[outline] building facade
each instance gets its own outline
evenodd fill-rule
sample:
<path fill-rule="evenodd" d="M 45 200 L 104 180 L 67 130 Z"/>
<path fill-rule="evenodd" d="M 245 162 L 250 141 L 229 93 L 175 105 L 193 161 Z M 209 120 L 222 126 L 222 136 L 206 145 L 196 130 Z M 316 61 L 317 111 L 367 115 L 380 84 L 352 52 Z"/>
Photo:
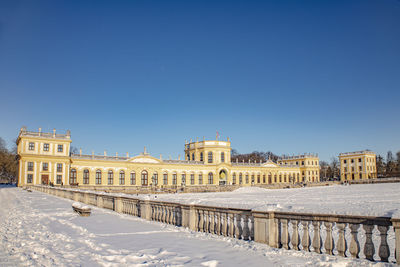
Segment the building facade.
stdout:
<path fill-rule="evenodd" d="M 376 155 L 373 151 L 365 150 L 363 151 L 358 151 L 354 152 L 342 153 L 339 155 L 340 167 L 340 175 L 341 181 L 353 180 L 357 180 L 377 178 L 376 161 Z"/>
<path fill-rule="evenodd" d="M 283 184 L 319 181 L 319 158 L 315 155 L 305 155 L 281 158 L 277 163 L 269 160 L 265 162 L 231 162 L 231 141 L 206 140 L 185 143 L 185 160 L 177 160 L 158 158 L 152 156 L 145 151 L 139 155 L 130 157 L 128 153 L 124 156 L 95 155 L 70 154 L 71 136 L 69 130 L 64 134 L 57 134 L 55 129 L 52 133 L 43 133 L 40 128 L 38 132 L 27 131 L 23 126 L 20 132 L 17 141 L 19 160 L 19 186 L 41 184 L 87 187 L 144 187 L 167 188 L 212 185 L 232 185 L 247 186 L 261 184 Z"/>

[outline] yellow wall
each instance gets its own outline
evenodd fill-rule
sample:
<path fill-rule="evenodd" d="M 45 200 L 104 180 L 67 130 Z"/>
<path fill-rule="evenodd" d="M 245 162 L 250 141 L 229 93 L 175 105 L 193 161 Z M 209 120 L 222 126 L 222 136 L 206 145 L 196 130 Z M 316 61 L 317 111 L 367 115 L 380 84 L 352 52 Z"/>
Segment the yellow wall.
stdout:
<path fill-rule="evenodd" d="M 317 179 L 308 178 L 308 170 L 317 172 L 309 177 L 317 177 L 319 169 L 318 157 L 306 158 L 307 161 L 315 161 L 315 165 L 307 162 L 304 166 L 291 164 L 280 165 L 270 161 L 263 163 L 231 163 L 231 145 L 230 141 L 208 140 L 197 142 L 192 142 L 185 144 L 185 159 L 190 155 L 190 160 L 167 160 L 155 158 L 146 153 L 133 157 L 127 157 L 88 155 L 69 155 L 71 139 L 69 133 L 62 135 L 51 133 L 28 132 L 22 128 L 18 140 L 18 152 L 20 159 L 19 186 L 27 185 L 27 175 L 31 173 L 33 177 L 32 184 L 42 184 L 42 175 L 49 175 L 49 181 L 57 185 L 57 175 L 62 175 L 62 184 L 68 185 L 73 174 L 76 170 L 76 182 L 80 185 L 96 185 L 96 172 L 101 171 L 101 186 L 121 186 L 119 177 L 121 170 L 124 174 L 124 186 L 142 186 L 142 172 L 147 172 L 148 185 L 154 185 L 152 178 L 155 173 L 158 177 L 158 186 L 174 186 L 173 177 L 176 173 L 176 186 L 182 186 L 182 175 L 185 174 L 186 186 L 200 185 L 198 176 L 202 175 L 202 185 L 209 185 L 209 173 L 213 176 L 212 184 L 240 184 L 240 175 L 242 175 L 242 186 L 248 186 L 256 184 L 292 183 L 306 181 L 316 181 Z M 111 170 L 113 174 L 113 182 L 109 185 L 108 174 Z M 89 174 L 88 183 L 84 183 L 84 175 L 86 169 Z M 213 156 L 212 164 L 208 162 L 208 152 L 212 152 Z M 33 162 L 34 166 L 33 171 L 28 171 L 28 162 Z M 29 150 L 29 142 L 35 142 L 35 150 Z M 135 183 L 131 184 L 130 174 L 135 172 Z M 57 147 L 60 144 L 64 146 L 63 152 L 57 152 Z M 44 144 L 49 144 L 49 152 L 43 151 Z M 57 164 L 62 164 L 62 172 L 57 172 Z M 168 174 L 168 183 L 164 185 L 164 174 Z M 48 163 L 49 169 L 43 171 L 43 163 Z M 203 162 L 199 161 L 201 152 L 203 152 Z M 220 161 L 222 151 L 224 155 L 224 162 Z M 194 184 L 191 183 L 191 175 L 194 175 Z M 194 152 L 195 160 L 191 160 Z M 305 172 L 304 179 L 302 175 L 303 170 Z"/>
<path fill-rule="evenodd" d="M 339 155 L 341 179 L 341 181 L 352 180 L 359 180 L 366 179 L 377 178 L 376 167 L 376 154 L 370 151 L 359 151 L 355 152 L 343 153 Z"/>

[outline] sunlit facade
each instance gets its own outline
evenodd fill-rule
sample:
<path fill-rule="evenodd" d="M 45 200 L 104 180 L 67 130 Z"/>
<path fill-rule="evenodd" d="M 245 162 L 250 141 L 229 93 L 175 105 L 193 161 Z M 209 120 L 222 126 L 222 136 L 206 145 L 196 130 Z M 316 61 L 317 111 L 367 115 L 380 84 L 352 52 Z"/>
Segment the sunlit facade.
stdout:
<path fill-rule="evenodd" d="M 185 160 L 162 159 L 162 156 L 155 158 L 145 151 L 136 156 L 130 157 L 128 153 L 124 156 L 96 155 L 70 154 L 71 136 L 69 130 L 64 134 L 58 134 L 55 130 L 51 133 L 28 131 L 22 127 L 17 140 L 19 160 L 19 173 L 18 186 L 37 184 L 51 184 L 56 186 L 101 187 L 143 187 L 166 188 L 227 185 L 236 185 L 243 186 L 308 182 L 319 182 L 319 158 L 315 155 L 303 155 L 291 158 L 287 157 L 279 159 L 278 163 L 269 160 L 265 162 L 231 162 L 231 143 L 229 139 L 227 141 L 215 140 L 190 141 L 185 143 Z"/>

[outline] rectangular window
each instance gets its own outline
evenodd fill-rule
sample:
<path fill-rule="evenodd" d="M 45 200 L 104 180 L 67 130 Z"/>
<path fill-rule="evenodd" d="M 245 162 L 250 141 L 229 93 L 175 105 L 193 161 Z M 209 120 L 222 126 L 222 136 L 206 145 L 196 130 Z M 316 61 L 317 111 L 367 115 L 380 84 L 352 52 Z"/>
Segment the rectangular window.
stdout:
<path fill-rule="evenodd" d="M 185 185 L 186 183 L 186 174 L 182 174 L 181 177 L 182 180 L 181 181 L 182 185 Z"/>
<path fill-rule="evenodd" d="M 62 172 L 62 168 L 63 169 L 62 163 L 57 163 L 57 172 Z"/>
<path fill-rule="evenodd" d="M 304 161 L 302 161 L 302 166 L 304 166 Z"/>
<path fill-rule="evenodd" d="M 62 145 L 59 144 L 57 148 L 58 153 L 59 152 L 63 152 L 63 145 L 61 144 Z"/>
<path fill-rule="evenodd" d="M 362 166 L 359 166 L 359 171 L 362 171 Z"/>
<path fill-rule="evenodd" d="M 351 163 L 354 163 L 354 159 L 351 159 Z"/>
<path fill-rule="evenodd" d="M 165 173 L 163 175 L 163 183 L 164 185 L 168 185 L 168 175 L 169 174 Z"/>
<path fill-rule="evenodd" d="M 133 173 L 130 173 L 130 184 L 132 185 L 136 185 L 136 176 L 135 172 L 131 172 Z"/>
<path fill-rule="evenodd" d="M 173 176 L 172 180 L 172 184 L 175 185 L 177 184 L 177 174 L 174 173 Z"/>
<path fill-rule="evenodd" d="M 192 185 L 194 185 L 195 181 L 194 174 L 191 174 L 190 179 L 191 186 Z"/>
<path fill-rule="evenodd" d="M 347 162 L 347 160 L 344 160 L 344 164 L 348 163 Z"/>
<path fill-rule="evenodd" d="M 62 175 L 57 175 L 56 178 L 56 182 L 57 184 L 61 184 L 62 182 Z"/>
<path fill-rule="evenodd" d="M 360 158 L 359 157 L 358 162 L 362 162 L 362 159 Z"/>
<path fill-rule="evenodd" d="M 34 166 L 33 162 L 28 162 L 28 171 L 33 171 L 33 164 Z"/>
<path fill-rule="evenodd" d="M 29 150 L 34 150 L 35 148 L 35 143 L 31 142 L 29 144 Z"/>
<path fill-rule="evenodd" d="M 49 144 L 47 143 L 45 143 L 43 149 L 45 151 L 49 151 Z"/>
<path fill-rule="evenodd" d="M 344 167 L 344 172 L 347 172 L 347 167 Z"/>
<path fill-rule="evenodd" d="M 353 166 L 351 169 L 352 173 L 353 172 L 355 171 Z"/>
<path fill-rule="evenodd" d="M 33 174 L 27 174 L 27 183 L 32 183 L 33 179 Z"/>
<path fill-rule="evenodd" d="M 225 155 L 223 151 L 221 154 L 221 162 L 225 162 Z"/>
<path fill-rule="evenodd" d="M 48 163 L 43 163 L 42 166 L 42 170 L 44 171 L 48 171 Z"/>
<path fill-rule="evenodd" d="M 203 177 L 201 173 L 200 173 L 198 177 L 199 181 L 199 185 L 202 185 L 203 183 Z"/>

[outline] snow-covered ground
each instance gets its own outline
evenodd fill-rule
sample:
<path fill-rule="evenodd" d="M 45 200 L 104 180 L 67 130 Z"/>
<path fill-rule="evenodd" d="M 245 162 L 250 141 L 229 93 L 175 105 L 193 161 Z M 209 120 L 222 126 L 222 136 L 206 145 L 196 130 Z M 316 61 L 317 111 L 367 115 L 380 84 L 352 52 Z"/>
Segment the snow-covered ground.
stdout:
<path fill-rule="evenodd" d="M 322 255 L 298 251 L 289 251 L 281 249 L 274 249 L 262 244 L 202 233 L 192 232 L 187 229 L 176 227 L 155 222 L 149 222 L 132 216 L 120 214 L 107 210 L 92 207 L 92 215 L 88 217 L 79 217 L 71 208 L 73 201 L 37 192 L 30 193 L 15 187 L 0 187 L 0 266 L 181 266 L 185 265 L 190 266 L 393 266 L 389 264 L 375 263 L 362 260 Z M 174 195 L 179 198 L 184 195 Z M 245 192 L 239 193 L 244 196 Z"/>
<path fill-rule="evenodd" d="M 154 199 L 165 201 L 177 202 L 187 204 L 198 204 L 216 206 L 243 208 L 262 210 L 276 210 L 298 212 L 333 214 L 341 214 L 381 216 L 400 218 L 400 183 L 387 183 L 385 184 L 377 184 L 355 185 L 346 186 L 340 185 L 303 188 L 281 189 L 264 189 L 256 187 L 246 187 L 240 188 L 232 192 L 210 193 L 170 194 L 164 194 L 140 196 L 141 198 Z"/>

